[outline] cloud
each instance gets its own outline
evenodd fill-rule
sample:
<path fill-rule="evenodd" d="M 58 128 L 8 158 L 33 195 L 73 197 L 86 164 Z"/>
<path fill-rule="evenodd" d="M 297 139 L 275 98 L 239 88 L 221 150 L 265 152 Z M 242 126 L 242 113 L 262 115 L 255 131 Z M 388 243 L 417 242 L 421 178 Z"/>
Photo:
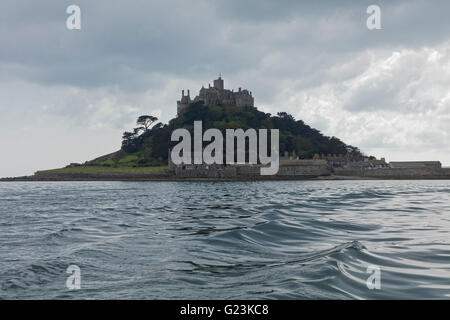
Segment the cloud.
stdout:
<path fill-rule="evenodd" d="M 450 132 L 450 95 L 448 91 L 450 84 L 450 41 L 434 48 L 427 47 L 397 51 L 385 58 L 378 58 L 378 54 L 362 52 L 360 56 L 329 71 L 329 75 L 320 85 L 304 88 L 302 82 L 284 83 L 284 89 L 274 103 L 285 103 L 286 107 L 296 116 L 318 127 L 328 134 L 335 134 L 349 143 L 359 146 L 368 153 L 376 150 L 386 156 L 393 150 L 413 151 L 421 153 L 420 157 L 431 156 L 437 151 L 443 154 L 450 154 L 449 140 Z M 446 155 L 443 160 L 450 161 Z"/>
<path fill-rule="evenodd" d="M 0 134 L 14 140 L 14 128 L 35 128 L 32 138 L 41 140 L 40 164 L 59 165 L 71 160 L 53 153 L 54 144 L 50 140 L 64 130 L 71 143 L 77 143 L 76 135 L 86 137 L 87 133 L 104 137 L 103 148 L 113 151 L 118 148 L 122 131 L 130 128 L 138 115 L 152 113 L 167 121 L 176 114 L 176 102 L 182 89 L 190 89 L 193 94 L 221 72 L 228 88 L 248 87 L 253 93 L 257 107 L 267 112 L 289 111 L 329 135 L 334 135 L 371 153 L 399 158 L 438 158 L 450 164 L 448 148 L 449 122 L 449 52 L 450 26 L 447 22 L 450 5 L 449 1 L 435 1 L 431 7 L 426 0 L 400 1 L 379 1 L 383 30 L 369 31 L 366 27 L 366 9 L 373 1 L 322 1 L 318 2 L 290 0 L 214 1 L 202 0 L 191 3 L 179 0 L 157 1 L 94 1 L 80 0 L 76 3 L 81 7 L 82 30 L 68 31 L 65 26 L 67 3 L 45 0 L 37 2 L 4 0 L 0 4 Z M 0 148 L 8 148 L 25 158 L 32 142 L 24 135 L 14 143 L 1 141 Z M 77 158 L 89 159 L 94 155 L 95 145 L 102 142 L 94 139 L 80 145 L 93 152 L 78 148 Z M 3 172 L 31 172 L 25 162 L 19 167 L 12 158 L 3 164 Z M 105 150 L 98 148 L 97 156 Z"/>
<path fill-rule="evenodd" d="M 0 5 L 0 38 L 1 42 L 0 61 L 4 64 L 19 66 L 9 70 L 11 78 L 16 76 L 29 81 L 50 84 L 64 84 L 90 88 L 98 86 L 116 85 L 125 90 L 144 90 L 153 84 L 147 82 L 147 74 L 162 73 L 197 79 L 221 72 L 231 74 L 244 70 L 253 70 L 275 52 L 291 53 L 304 68 L 293 70 L 309 72 L 307 65 L 319 69 L 321 64 L 338 60 L 340 56 L 351 55 L 356 51 L 389 46 L 397 47 L 435 44 L 445 38 L 450 31 L 445 8 L 450 8 L 450 3 L 441 0 L 440 5 L 429 6 L 426 1 L 393 2 L 389 1 L 381 2 L 383 30 L 371 32 L 365 26 L 367 4 L 363 2 L 345 1 L 322 1 L 316 4 L 304 1 L 228 1 L 224 2 L 198 1 L 194 6 L 184 1 L 90 1 L 82 0 L 78 1 L 82 14 L 82 31 L 70 31 L 65 28 L 66 4 L 47 0 L 31 4 L 27 1 L 4 0 Z M 318 55 L 324 59 L 314 59 Z"/>

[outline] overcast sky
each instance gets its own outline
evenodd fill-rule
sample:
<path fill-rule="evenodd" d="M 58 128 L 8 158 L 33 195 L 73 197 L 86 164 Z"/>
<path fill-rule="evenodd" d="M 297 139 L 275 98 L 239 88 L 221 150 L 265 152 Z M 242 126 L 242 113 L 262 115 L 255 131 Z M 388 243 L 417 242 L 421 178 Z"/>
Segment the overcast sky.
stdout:
<path fill-rule="evenodd" d="M 151 113 L 166 122 L 176 115 L 176 103 L 182 89 L 191 89 L 191 96 L 222 73 L 227 88 L 247 88 L 253 92 L 256 106 L 261 110 L 272 113 L 286 111 L 330 136 L 337 136 L 345 142 L 359 147 L 364 153 L 391 160 L 441 160 L 445 166 L 450 164 L 450 1 L 305 1 L 227 0 L 165 1 L 133 0 L 119 1 L 1 0 L 0 9 L 0 177 L 32 174 L 35 170 L 61 167 L 72 162 L 82 162 L 120 149 L 122 131 L 131 129 L 137 116 Z M 81 30 L 67 30 L 66 25 L 66 9 L 71 3 L 81 7 Z M 368 30 L 366 9 L 371 3 L 381 7 L 381 30 Z"/>

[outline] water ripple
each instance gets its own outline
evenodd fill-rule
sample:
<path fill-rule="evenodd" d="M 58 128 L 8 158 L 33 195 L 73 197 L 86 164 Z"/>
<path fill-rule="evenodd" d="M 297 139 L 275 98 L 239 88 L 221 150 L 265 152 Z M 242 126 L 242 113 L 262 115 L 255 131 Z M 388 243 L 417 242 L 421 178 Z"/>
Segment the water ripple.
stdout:
<path fill-rule="evenodd" d="M 234 299 L 409 299 L 448 299 L 450 295 L 450 215 L 450 181 L 293 181 L 289 182 L 233 182 L 229 183 L 175 182 L 57 182 L 3 183 L 0 187 L 0 298 L 51 298 L 66 299 L 73 298 Z M 74 263 L 81 268 L 83 290 L 69 291 L 65 286 L 67 277 L 66 268 Z M 381 268 L 381 290 L 369 290 L 366 284 L 369 265 Z"/>

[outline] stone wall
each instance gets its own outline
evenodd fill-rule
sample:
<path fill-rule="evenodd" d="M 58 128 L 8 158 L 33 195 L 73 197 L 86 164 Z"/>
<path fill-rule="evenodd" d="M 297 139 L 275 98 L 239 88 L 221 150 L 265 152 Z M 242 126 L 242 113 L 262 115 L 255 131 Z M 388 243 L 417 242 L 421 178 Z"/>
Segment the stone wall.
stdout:
<path fill-rule="evenodd" d="M 450 179 L 450 169 L 433 168 L 425 167 L 419 167 L 417 168 L 389 168 L 367 169 L 350 169 L 336 168 L 333 170 L 335 175 L 342 176 L 352 176 L 372 178 L 399 179 Z"/>
<path fill-rule="evenodd" d="M 306 164 L 304 165 L 283 165 L 281 166 L 277 175 L 280 176 L 319 176 L 330 175 L 331 173 L 330 169 L 325 165 L 317 164 Z"/>
<path fill-rule="evenodd" d="M 238 92 L 233 92 L 229 90 L 225 89 L 221 90 L 214 88 L 201 88 L 199 95 L 195 97 L 193 101 L 196 102 L 203 101 L 204 105 L 212 107 L 213 106 L 223 105 L 224 106 L 254 106 L 254 100 L 249 91 L 245 90 Z"/>
<path fill-rule="evenodd" d="M 281 165 L 277 174 L 273 176 L 261 176 L 261 165 L 242 165 L 220 166 L 210 166 L 207 168 L 202 165 L 197 166 L 177 167 L 174 168 L 175 176 L 182 178 L 203 178 L 254 179 L 289 178 L 312 177 L 328 175 L 332 174 L 325 162 L 303 161 L 296 161 L 289 164 L 281 164 Z"/>
<path fill-rule="evenodd" d="M 183 169 L 180 167 L 175 167 L 175 173 L 176 177 L 183 178 L 232 178 L 236 177 L 237 173 L 236 167 L 228 166 L 229 167 L 215 168 L 203 168 Z"/>

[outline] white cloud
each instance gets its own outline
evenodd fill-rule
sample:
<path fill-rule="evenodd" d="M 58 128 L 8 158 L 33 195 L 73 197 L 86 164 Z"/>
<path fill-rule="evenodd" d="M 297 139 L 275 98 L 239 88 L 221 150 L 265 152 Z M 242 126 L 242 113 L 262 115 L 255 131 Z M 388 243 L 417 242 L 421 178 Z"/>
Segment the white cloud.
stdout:
<path fill-rule="evenodd" d="M 450 42 L 431 48 L 408 49 L 392 52 L 389 57 L 377 58 L 377 52 L 365 52 L 345 63 L 329 70 L 329 75 L 321 84 L 311 88 L 302 88 L 301 82 L 283 82 L 283 90 L 277 97 L 271 106 L 265 106 L 267 110 L 274 109 L 276 105 L 284 105 L 297 117 L 323 130 L 325 134 L 338 136 L 346 142 L 360 147 L 364 151 L 389 158 L 394 152 L 397 157 L 406 158 L 407 153 L 411 159 L 434 159 L 438 153 L 446 163 L 450 163 L 450 121 L 450 95 L 448 89 L 450 85 Z"/>
<path fill-rule="evenodd" d="M 166 122 L 176 114 L 176 100 L 180 87 L 195 86 L 188 81 L 173 79 L 165 79 L 165 86 L 138 93 L 123 92 L 111 87 L 90 89 L 67 86 L 49 86 L 20 81 L 3 82 L 0 88 L 0 95 L 2 99 L 0 106 L 0 126 L 1 130 L 0 149 L 2 153 L 0 169 L 0 177 L 32 174 L 37 170 L 64 166 L 72 162 L 83 162 L 120 149 L 122 131 L 133 129 L 137 117 L 142 114 L 151 114 Z"/>

